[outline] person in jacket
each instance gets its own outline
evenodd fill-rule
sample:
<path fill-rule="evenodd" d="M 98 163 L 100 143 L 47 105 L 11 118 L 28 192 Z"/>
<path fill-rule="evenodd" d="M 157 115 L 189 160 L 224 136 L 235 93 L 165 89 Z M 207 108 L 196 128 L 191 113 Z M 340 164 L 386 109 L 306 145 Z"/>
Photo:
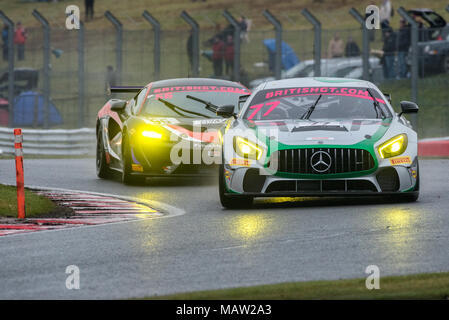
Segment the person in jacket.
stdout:
<path fill-rule="evenodd" d="M 218 37 L 215 37 L 214 40 L 212 47 L 212 60 L 213 64 L 214 74 L 217 77 L 221 77 L 223 73 L 223 62 L 225 46 L 224 42 Z"/>
<path fill-rule="evenodd" d="M 25 43 L 27 38 L 25 29 L 21 23 L 22 22 L 17 22 L 17 27 L 14 34 L 14 43 L 17 49 L 18 55 L 18 60 L 21 61 L 25 59 Z"/>
<path fill-rule="evenodd" d="M 231 76 L 232 76 L 233 67 L 234 61 L 234 43 L 232 35 L 227 35 L 227 40 L 225 46 L 225 52 L 224 56 L 225 64 L 225 71 L 226 75 Z"/>
<path fill-rule="evenodd" d="M 391 79 L 395 78 L 395 68 L 394 63 L 396 48 L 396 36 L 392 28 L 386 29 L 384 34 L 383 55 L 383 60 L 382 58 L 384 77 L 387 79 Z"/>
<path fill-rule="evenodd" d="M 350 35 L 346 44 L 345 51 L 345 56 L 348 57 L 353 57 L 360 56 L 360 50 L 357 44 Z"/>
<path fill-rule="evenodd" d="M 408 72 L 407 61 L 407 57 L 411 41 L 411 30 L 410 25 L 406 23 L 405 19 L 400 19 L 400 28 L 398 34 L 397 46 L 398 68 L 398 78 L 406 78 Z"/>

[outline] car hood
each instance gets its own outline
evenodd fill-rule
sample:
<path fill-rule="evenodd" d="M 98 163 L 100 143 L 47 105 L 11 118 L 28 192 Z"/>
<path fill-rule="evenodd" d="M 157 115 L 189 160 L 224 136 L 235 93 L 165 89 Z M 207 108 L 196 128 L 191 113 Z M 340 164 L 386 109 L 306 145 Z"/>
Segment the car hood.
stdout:
<path fill-rule="evenodd" d="M 376 119 L 372 120 L 358 120 L 324 121 L 294 120 L 260 121 L 244 121 L 244 126 L 254 130 L 257 137 L 266 144 L 271 140 L 276 140 L 282 144 L 291 145 L 353 145 L 366 140 L 371 140 L 373 143 L 377 141 L 385 134 L 391 123 L 391 119 Z"/>

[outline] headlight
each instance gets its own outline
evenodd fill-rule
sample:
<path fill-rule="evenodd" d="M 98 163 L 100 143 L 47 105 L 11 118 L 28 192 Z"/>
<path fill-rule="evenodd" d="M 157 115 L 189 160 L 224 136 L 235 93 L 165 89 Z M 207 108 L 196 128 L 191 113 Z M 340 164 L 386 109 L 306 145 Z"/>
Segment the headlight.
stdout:
<path fill-rule="evenodd" d="M 147 138 L 160 139 L 162 138 L 162 134 L 155 131 L 149 131 L 146 130 L 142 131 L 142 136 L 146 137 Z"/>
<path fill-rule="evenodd" d="M 379 153 L 382 158 L 388 158 L 396 156 L 401 154 L 406 150 L 408 143 L 407 135 L 405 134 L 400 134 L 390 139 L 379 146 L 378 149 Z"/>
<path fill-rule="evenodd" d="M 234 140 L 234 148 L 237 154 L 242 157 L 245 158 L 258 160 L 261 157 L 263 150 L 261 147 L 254 143 L 248 140 L 241 137 L 235 137 Z"/>

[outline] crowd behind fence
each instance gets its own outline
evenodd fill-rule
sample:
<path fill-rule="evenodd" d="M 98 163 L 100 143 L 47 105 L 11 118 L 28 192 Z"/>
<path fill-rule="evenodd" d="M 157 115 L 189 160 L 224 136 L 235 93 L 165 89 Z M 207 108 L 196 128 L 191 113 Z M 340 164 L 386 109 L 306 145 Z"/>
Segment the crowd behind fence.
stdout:
<path fill-rule="evenodd" d="M 397 53 L 392 56 L 393 77 L 386 77 L 385 60 L 378 52 L 384 47 L 384 30 L 367 30 L 362 15 L 353 8 L 347 17 L 360 25 L 352 29 L 332 30 L 322 29 L 321 24 L 306 8 L 302 13 L 310 25 L 310 29 L 292 30 L 283 30 L 281 21 L 267 10 L 262 13 L 273 26 L 270 30 L 245 30 L 241 28 L 240 21 L 226 11 L 222 14 L 231 27 L 226 34 L 231 36 L 233 48 L 231 69 L 227 70 L 224 64 L 222 75 L 217 75 L 213 65 L 213 50 L 217 33 L 226 31 L 202 29 L 186 11 L 179 15 L 186 23 L 186 31 L 162 30 L 157 19 L 146 10 L 142 17 L 147 20 L 147 28 L 139 30 L 128 30 L 112 12 L 107 11 L 104 18 L 111 22 L 109 29 L 97 30 L 88 29 L 81 23 L 81 30 L 70 30 L 49 24 L 41 14 L 35 10 L 33 14 L 43 27 L 28 29 L 24 60 L 16 59 L 17 49 L 10 40 L 0 66 L 0 74 L 10 74 L 12 70 L 34 69 L 38 71 L 38 82 L 24 89 L 38 92 L 34 114 L 43 113 L 43 119 L 31 120 L 29 127 L 77 128 L 94 126 L 96 114 L 108 99 L 107 85 L 143 85 L 155 80 L 182 77 L 220 77 L 239 81 L 248 86 L 256 79 L 270 77 L 279 79 L 288 74 L 283 68 L 284 43 L 290 47 L 301 63 L 309 61 L 320 63 L 309 63 L 300 76 L 348 76 L 352 75 L 375 82 L 384 90 L 392 94 L 395 108 L 400 100 L 415 100 L 422 108 L 418 119 L 412 119 L 420 132 L 424 137 L 449 135 L 449 116 L 445 109 L 449 107 L 449 54 L 447 58 L 448 70 L 442 73 L 427 70 L 422 62 L 429 44 L 416 37 L 412 19 L 401 7 L 398 11 L 404 19 L 411 21 L 410 48 L 406 55 L 407 68 L 402 77 L 400 71 L 405 61 Z M 11 86 L 16 85 L 12 76 L 0 84 L 3 106 L 0 102 L 0 125 L 12 126 L 17 119 L 18 108 L 6 105 L 11 101 L 17 101 L 20 96 Z M 342 58 L 332 55 L 330 44 L 337 36 L 346 45 L 353 42 L 355 64 L 349 64 L 345 67 L 335 68 L 346 62 L 347 49 Z M 274 40 L 274 52 L 270 54 L 267 43 L 270 38 Z M 6 13 L 0 12 L 0 18 L 6 23 L 8 18 Z M 5 120 L 5 104 L 10 118 Z M 442 43 L 449 43 L 449 39 L 441 39 Z M 60 120 L 55 116 L 55 112 L 60 114 Z"/>

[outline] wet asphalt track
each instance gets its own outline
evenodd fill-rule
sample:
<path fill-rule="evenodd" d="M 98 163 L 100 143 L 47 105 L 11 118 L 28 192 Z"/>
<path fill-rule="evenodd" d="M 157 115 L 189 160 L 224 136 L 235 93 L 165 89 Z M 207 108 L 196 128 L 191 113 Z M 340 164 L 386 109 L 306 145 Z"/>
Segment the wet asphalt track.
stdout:
<path fill-rule="evenodd" d="M 421 160 L 422 192 L 418 202 L 393 204 L 371 199 L 359 200 L 304 199 L 294 202 L 257 201 L 254 209 L 230 211 L 222 209 L 218 201 L 217 187 L 214 178 L 201 182 L 197 179 L 158 179 L 141 186 L 125 186 L 116 181 L 104 181 L 96 178 L 94 159 L 75 159 L 71 160 L 25 160 L 25 181 L 27 185 L 54 187 L 107 193 L 142 198 L 164 202 L 184 210 L 185 214 L 168 218 L 46 232 L 0 237 L 0 299 L 37 298 L 75 299 L 139 297 L 158 294 L 292 281 L 365 277 L 365 267 L 372 264 L 379 265 L 381 276 L 422 272 L 449 271 L 449 160 Z M 65 286 L 67 265 L 76 265 L 80 268 L 81 290 L 67 290 Z M 14 161 L 0 159 L 0 183 L 14 183 Z"/>

